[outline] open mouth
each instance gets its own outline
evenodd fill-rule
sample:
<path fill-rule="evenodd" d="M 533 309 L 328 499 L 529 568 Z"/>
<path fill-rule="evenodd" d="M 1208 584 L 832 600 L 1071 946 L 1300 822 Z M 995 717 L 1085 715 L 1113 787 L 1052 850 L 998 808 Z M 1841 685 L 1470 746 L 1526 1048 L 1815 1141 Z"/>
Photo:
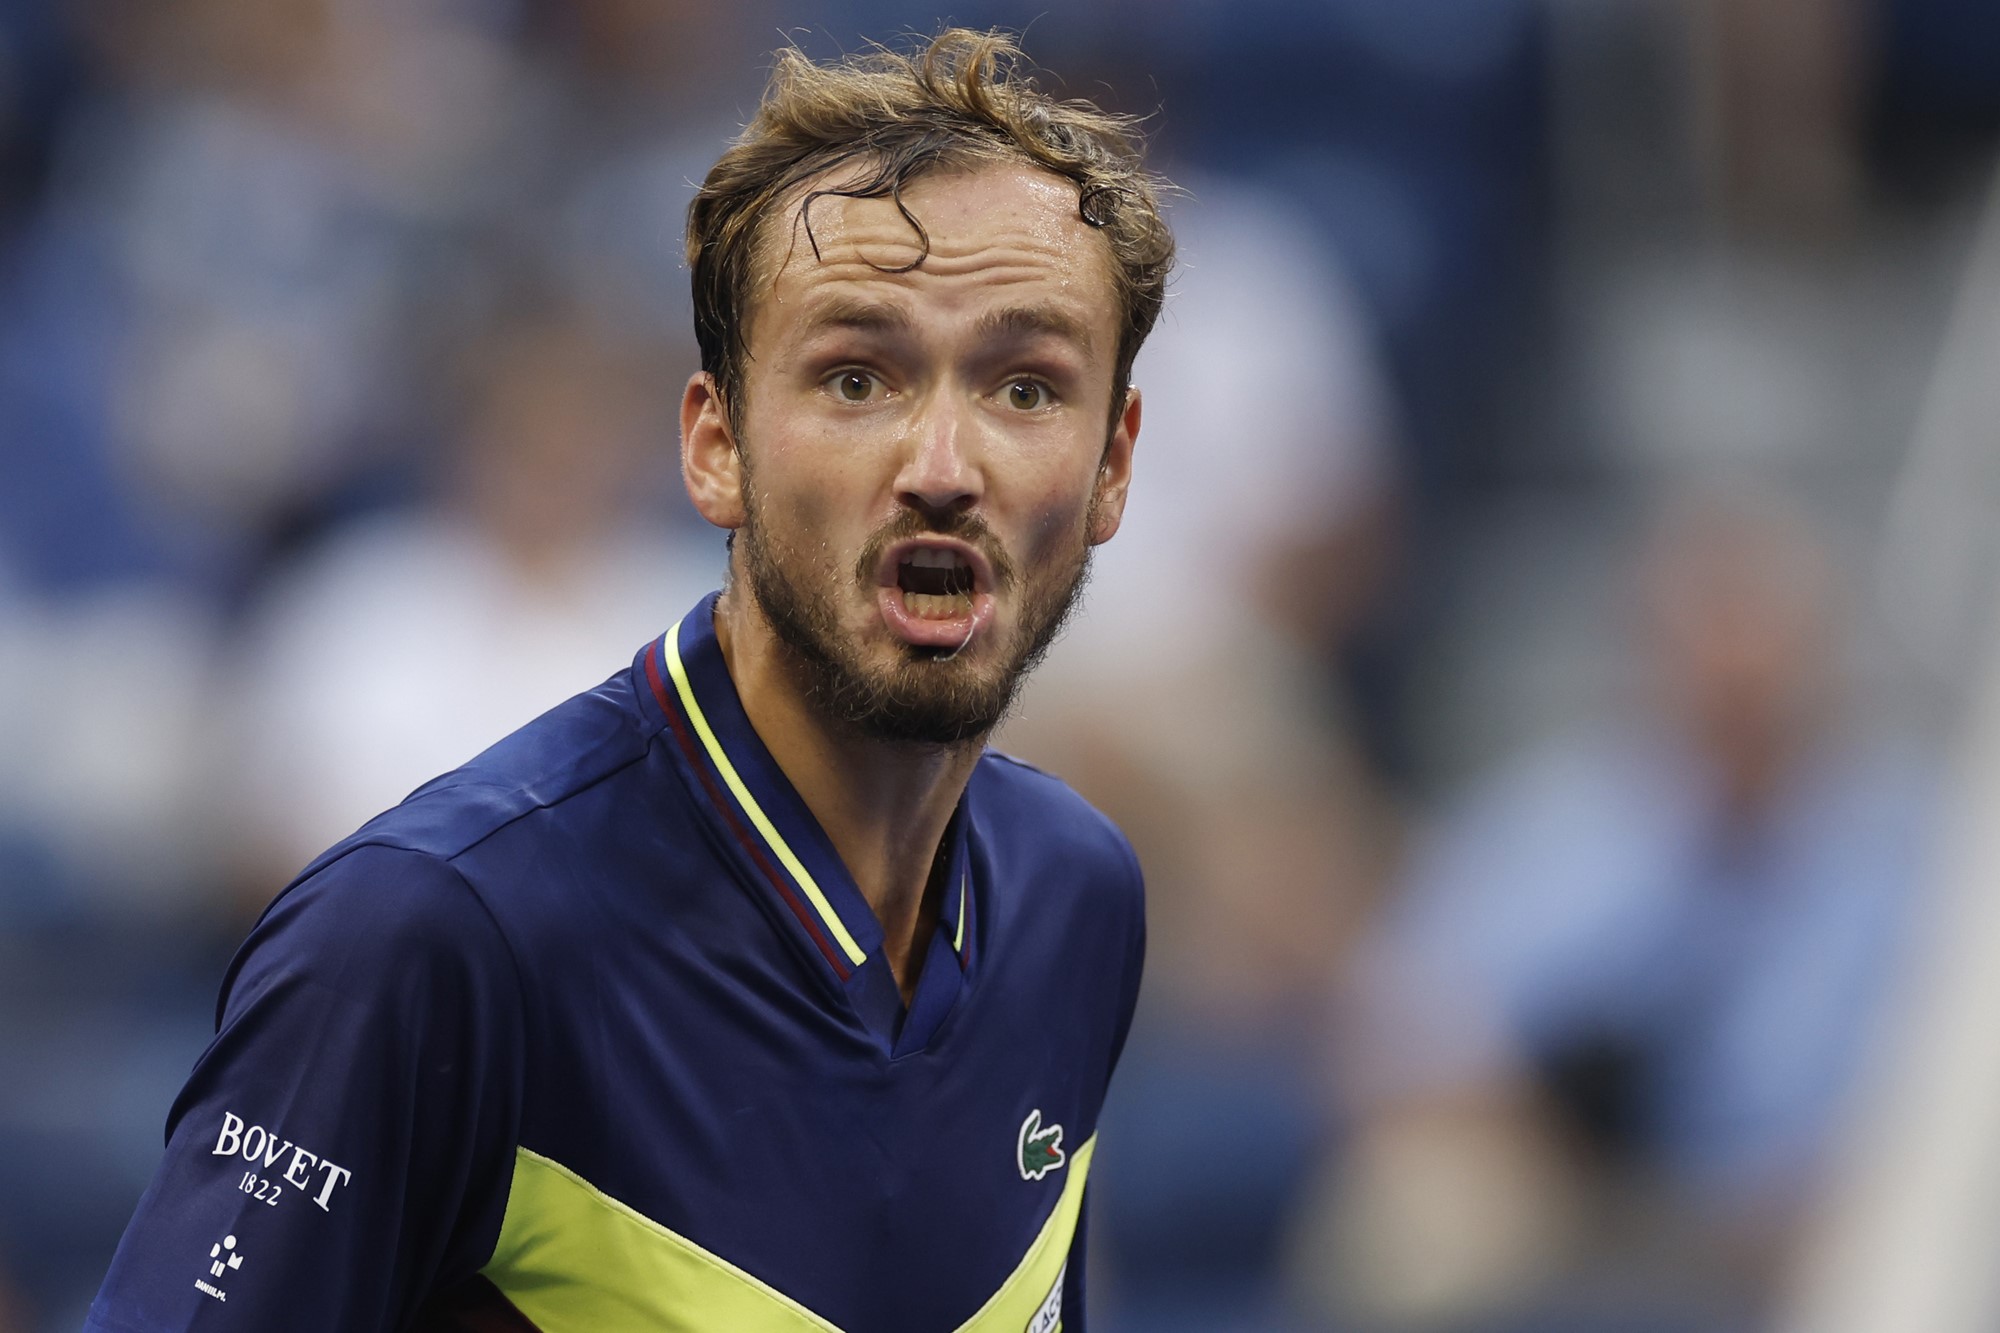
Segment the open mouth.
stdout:
<path fill-rule="evenodd" d="M 936 650 L 952 659 L 975 643 L 996 615 L 997 570 L 991 559 L 974 544 L 944 535 L 926 535 L 898 542 L 874 557 L 874 578 L 880 615 L 892 634 L 914 649 Z"/>
<path fill-rule="evenodd" d="M 896 565 L 896 585 L 902 592 L 904 605 L 913 617 L 929 620 L 956 618 L 970 614 L 975 586 L 975 574 L 970 561 L 957 551 L 933 547 L 916 547 L 906 552 Z"/>

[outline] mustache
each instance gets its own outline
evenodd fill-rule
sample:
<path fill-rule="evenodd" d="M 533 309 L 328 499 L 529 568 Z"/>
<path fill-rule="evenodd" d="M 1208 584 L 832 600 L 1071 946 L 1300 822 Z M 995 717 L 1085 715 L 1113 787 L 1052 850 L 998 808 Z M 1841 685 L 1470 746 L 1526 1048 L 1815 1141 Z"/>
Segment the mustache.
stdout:
<path fill-rule="evenodd" d="M 934 513 L 906 507 L 869 537 L 855 565 L 855 578 L 864 583 L 872 581 L 885 551 L 895 543 L 914 537 L 929 536 L 949 537 L 970 544 L 983 555 L 993 572 L 995 591 L 1007 590 L 1014 582 L 1016 574 L 1014 563 L 984 520 L 969 513 Z"/>

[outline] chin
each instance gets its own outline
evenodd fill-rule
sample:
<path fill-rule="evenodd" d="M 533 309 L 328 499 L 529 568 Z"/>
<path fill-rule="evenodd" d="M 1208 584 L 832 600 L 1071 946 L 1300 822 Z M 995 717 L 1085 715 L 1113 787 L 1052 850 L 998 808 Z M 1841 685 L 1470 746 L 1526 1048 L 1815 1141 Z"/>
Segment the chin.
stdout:
<path fill-rule="evenodd" d="M 899 661 L 889 669 L 822 679 L 822 705 L 841 726 L 870 739 L 893 743 L 954 747 L 979 742 L 999 724 L 1012 702 L 1017 676 L 970 659 L 948 658 L 947 651 L 904 644 Z"/>

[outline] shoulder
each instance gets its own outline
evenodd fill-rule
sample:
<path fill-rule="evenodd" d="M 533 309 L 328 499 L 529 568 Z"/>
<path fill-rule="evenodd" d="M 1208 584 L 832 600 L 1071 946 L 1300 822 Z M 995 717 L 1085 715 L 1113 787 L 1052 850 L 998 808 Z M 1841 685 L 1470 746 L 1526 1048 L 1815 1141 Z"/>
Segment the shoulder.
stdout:
<path fill-rule="evenodd" d="M 1116 1062 L 1136 1006 L 1147 946 L 1143 878 L 1137 858 L 1121 829 L 1060 779 L 1016 759 L 989 749 L 976 770 L 970 790 L 976 812 L 975 831 L 996 891 L 991 910 L 993 956 L 1034 962 L 1016 972 L 1045 997 L 1058 997 L 1070 1012 L 1103 1014 L 1107 1021 L 1097 1029 L 1107 1073 Z"/>
<path fill-rule="evenodd" d="M 239 1009 L 270 992 L 310 991 L 348 1004 L 405 1006 L 441 991 L 518 991 L 518 978 L 511 948 L 480 898 L 445 858 L 424 851 L 374 842 L 351 842 L 320 860 L 266 909 L 232 962 L 223 989 L 222 1010 Z"/>
<path fill-rule="evenodd" d="M 982 806 L 1015 827 L 1033 828 L 1038 837 L 1050 839 L 1067 854 L 1093 857 L 1138 868 L 1128 840 L 1115 823 L 1061 779 L 1013 755 L 989 748 L 974 773 L 973 784 Z"/>
<path fill-rule="evenodd" d="M 639 707 L 628 669 L 590 691 L 575 696 L 523 726 L 460 767 L 435 778 L 320 857 L 306 874 L 362 845 L 407 849 L 452 861 L 515 821 L 541 813 L 559 811 L 570 799 L 643 759 L 656 727 Z"/>
<path fill-rule="evenodd" d="M 466 764 L 429 782 L 314 860 L 269 906 L 238 959 L 259 951 L 311 956 L 322 970 L 329 956 L 349 957 L 355 952 L 342 941 L 355 937 L 367 941 L 365 956 L 382 966 L 456 959 L 463 963 L 471 949 L 505 952 L 508 947 L 493 912 L 492 894 L 506 889 L 468 854 L 510 827 L 567 821 L 576 798 L 637 765 L 646 753 L 652 730 L 635 701 L 625 672 L 594 690 L 575 696 L 513 733 Z"/>
<path fill-rule="evenodd" d="M 1143 875 L 1131 843 L 1115 823 L 1060 779 L 1013 756 L 989 749 L 982 757 L 970 785 L 986 841 L 1007 847 L 1008 858 L 1034 879 L 1068 884 L 1079 903 L 1098 909 L 1113 905 L 1136 921 L 1143 915 Z"/>

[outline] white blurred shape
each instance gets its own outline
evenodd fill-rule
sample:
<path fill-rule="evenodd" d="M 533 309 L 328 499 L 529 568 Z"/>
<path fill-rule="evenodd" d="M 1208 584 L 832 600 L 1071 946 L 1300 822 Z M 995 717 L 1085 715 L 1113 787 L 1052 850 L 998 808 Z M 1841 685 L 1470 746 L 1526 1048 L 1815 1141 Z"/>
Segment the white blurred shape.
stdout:
<path fill-rule="evenodd" d="M 1379 497 L 1386 480 L 1387 405 L 1360 310 L 1325 243 L 1272 203 L 1235 183 L 1195 179 L 1172 213 L 1181 259 L 1161 320 L 1133 368 L 1145 404 L 1129 501 L 1118 535 L 1097 550 L 1083 609 L 1049 665 L 1060 674 L 1076 669 L 1124 675 L 1154 652 L 1200 656 L 1260 620 L 1259 589 L 1269 554 L 1342 522 Z"/>
<path fill-rule="evenodd" d="M 635 652 L 721 580 L 721 541 L 675 542 L 642 533 L 614 532 L 568 559 L 558 576 L 538 582 L 521 579 L 488 539 L 470 528 L 432 517 L 378 519 L 335 540 L 272 592 L 240 676 L 235 800 L 248 835 L 295 868 L 427 780 L 457 766 L 547 709 L 626 668 Z"/>
<path fill-rule="evenodd" d="M 205 862 L 201 807 L 191 798 L 206 739 L 204 712 L 214 627 L 207 611 L 174 587 L 132 584 L 48 605 L 19 602 L 0 608 L 0 801 L 62 864 L 66 886 L 80 890 L 109 912 L 174 912 L 178 897 Z"/>

